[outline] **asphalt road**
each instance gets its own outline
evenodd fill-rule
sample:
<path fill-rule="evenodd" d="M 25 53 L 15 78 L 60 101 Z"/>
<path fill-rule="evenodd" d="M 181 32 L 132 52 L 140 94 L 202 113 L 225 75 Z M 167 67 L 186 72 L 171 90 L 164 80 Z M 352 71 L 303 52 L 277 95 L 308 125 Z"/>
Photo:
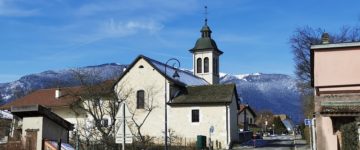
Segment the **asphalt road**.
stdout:
<path fill-rule="evenodd" d="M 304 140 L 302 140 L 300 136 L 297 136 L 296 138 L 293 136 L 288 136 L 284 135 L 286 136 L 265 137 L 263 138 L 265 139 L 259 139 L 255 141 L 255 145 L 256 145 L 254 148 L 254 141 L 251 140 L 240 145 L 235 145 L 233 149 L 236 150 L 246 149 L 247 150 L 309 150 L 310 148 L 306 143 Z"/>

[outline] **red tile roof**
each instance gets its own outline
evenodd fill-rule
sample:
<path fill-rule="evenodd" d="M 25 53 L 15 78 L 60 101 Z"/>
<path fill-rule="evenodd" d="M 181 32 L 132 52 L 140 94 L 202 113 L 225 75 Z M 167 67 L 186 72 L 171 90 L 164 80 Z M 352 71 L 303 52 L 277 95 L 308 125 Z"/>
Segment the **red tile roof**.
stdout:
<path fill-rule="evenodd" d="M 60 88 L 61 94 L 60 98 L 55 98 L 55 91 L 59 88 L 42 89 L 38 90 L 27 95 L 23 97 L 1 106 L 0 107 L 1 110 L 10 110 L 12 105 L 13 106 L 38 105 L 42 105 L 46 107 L 53 107 L 68 106 L 72 104 L 74 102 L 79 99 L 78 96 L 86 94 L 89 92 L 95 92 L 95 93 L 100 95 L 102 94 L 106 95 L 111 92 L 113 91 L 113 85 L 115 84 L 115 80 L 108 80 L 96 85 L 95 85 L 71 87 Z"/>
<path fill-rule="evenodd" d="M 38 104 L 38 105 L 42 105 L 48 107 L 68 106 L 77 99 L 77 98 L 70 94 L 70 92 L 75 92 L 80 90 L 82 88 L 78 87 L 69 87 L 67 88 L 62 88 L 60 89 L 61 93 L 61 95 L 59 98 L 55 98 L 55 92 L 58 88 L 44 89 L 38 90 L 27 95 L 23 97 L 6 104 L 1 106 L 0 109 L 4 109 L 8 110 L 13 106 L 35 105 Z"/>

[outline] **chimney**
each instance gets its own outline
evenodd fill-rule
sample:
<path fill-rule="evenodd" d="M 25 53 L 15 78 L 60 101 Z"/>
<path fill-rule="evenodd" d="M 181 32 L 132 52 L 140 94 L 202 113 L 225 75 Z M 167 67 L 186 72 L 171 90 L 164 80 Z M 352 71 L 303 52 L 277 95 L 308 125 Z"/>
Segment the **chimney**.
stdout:
<path fill-rule="evenodd" d="M 61 97 L 61 93 L 60 88 L 57 88 L 55 91 L 55 98 L 58 99 Z"/>
<path fill-rule="evenodd" d="M 326 32 L 325 31 L 322 35 L 322 44 L 329 44 L 329 34 Z"/>

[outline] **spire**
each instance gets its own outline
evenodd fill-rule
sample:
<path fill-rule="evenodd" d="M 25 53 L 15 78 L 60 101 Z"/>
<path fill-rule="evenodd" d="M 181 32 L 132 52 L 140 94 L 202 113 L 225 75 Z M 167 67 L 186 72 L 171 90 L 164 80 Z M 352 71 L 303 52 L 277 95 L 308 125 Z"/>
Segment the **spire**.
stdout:
<path fill-rule="evenodd" d="M 197 51 L 214 51 L 218 53 L 220 56 L 223 52 L 220 50 L 219 50 L 217 46 L 215 41 L 211 38 L 211 34 L 212 32 L 210 28 L 207 23 L 208 23 L 208 19 L 207 16 L 208 12 L 207 10 L 207 6 L 205 6 L 204 20 L 204 24 L 201 29 L 200 31 L 201 33 L 201 37 L 196 41 L 195 45 L 192 49 L 188 50 L 192 53 L 196 52 Z"/>
<path fill-rule="evenodd" d="M 207 7 L 206 4 L 204 8 L 205 10 L 204 14 L 205 22 L 206 27 L 207 25 L 207 18 L 208 12 L 207 11 Z"/>
<path fill-rule="evenodd" d="M 205 18 L 205 23 L 201 30 L 202 35 L 201 36 L 202 38 L 206 37 L 211 38 L 211 34 L 212 32 L 208 25 L 207 24 L 208 21 L 207 16 L 208 12 L 207 10 L 207 6 L 203 7 L 205 8 L 205 14 L 204 12 Z"/>

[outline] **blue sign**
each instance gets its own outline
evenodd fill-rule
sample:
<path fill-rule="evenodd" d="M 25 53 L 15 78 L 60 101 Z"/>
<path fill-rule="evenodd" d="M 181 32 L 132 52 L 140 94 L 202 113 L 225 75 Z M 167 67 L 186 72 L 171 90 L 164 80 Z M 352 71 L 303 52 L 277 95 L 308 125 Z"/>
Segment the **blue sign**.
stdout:
<path fill-rule="evenodd" d="M 304 122 L 306 126 L 311 126 L 311 119 L 304 119 Z"/>
<path fill-rule="evenodd" d="M 212 133 L 214 132 L 214 126 L 211 126 L 209 130 L 211 134 Z"/>

